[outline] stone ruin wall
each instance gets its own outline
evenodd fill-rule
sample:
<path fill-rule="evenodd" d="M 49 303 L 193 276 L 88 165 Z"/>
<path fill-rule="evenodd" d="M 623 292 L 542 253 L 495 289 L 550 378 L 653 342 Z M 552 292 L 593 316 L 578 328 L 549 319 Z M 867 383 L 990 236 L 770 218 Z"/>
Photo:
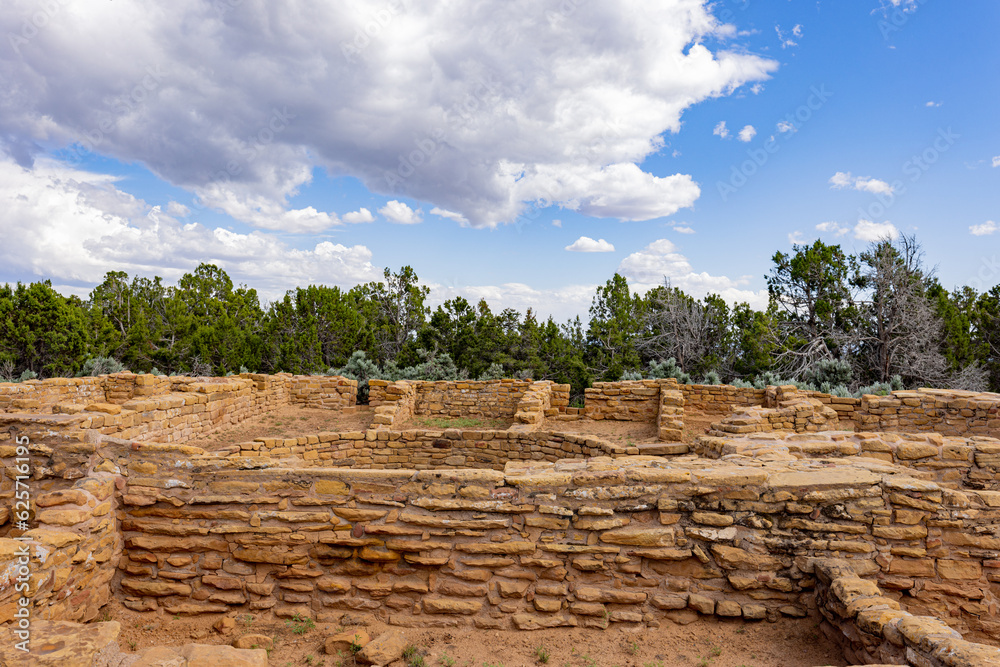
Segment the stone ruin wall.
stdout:
<path fill-rule="evenodd" d="M 506 379 L 485 381 L 402 381 L 369 380 L 369 403 L 374 409 L 372 428 L 376 430 L 398 429 L 416 416 L 434 416 L 513 419 L 521 431 L 529 431 L 540 426 L 546 417 L 554 417 L 566 413 L 569 402 L 570 385 L 544 381 L 525 381 Z"/>
<path fill-rule="evenodd" d="M 1000 600 L 999 493 L 947 488 L 912 471 L 875 459 L 774 461 L 765 468 L 749 456 L 720 461 L 642 457 L 510 463 L 505 470 L 360 470 L 296 467 L 293 461 L 253 462 L 206 454 L 196 448 L 105 439 L 97 444 L 48 441 L 39 426 L 32 464 L 47 476 L 39 481 L 38 527 L 28 533 L 43 549 L 34 560 L 37 617 L 89 619 L 111 594 L 133 609 L 178 614 L 266 611 L 285 617 L 298 613 L 332 623 L 348 611 L 370 612 L 394 625 L 531 629 L 560 626 L 605 627 L 618 623 L 655 627 L 665 619 L 687 622 L 703 615 L 759 620 L 804 615 L 818 603 L 818 563 L 831 559 L 881 587 L 883 596 L 911 614 L 937 615 L 969 638 L 998 638 L 1000 625 L 993 620 Z M 9 595 L 0 608 L 10 613 Z"/>
<path fill-rule="evenodd" d="M 997 396 L 897 391 L 892 397 L 864 397 L 852 413 L 875 419 L 861 422 L 859 432 L 773 431 L 701 440 L 698 452 L 715 459 L 653 458 L 551 433 L 442 431 L 416 434 L 388 429 L 360 434 L 315 434 L 207 454 L 202 449 L 115 437 L 136 425 L 123 421 L 97 427 L 95 416 L 128 417 L 126 388 L 103 400 L 122 406 L 122 413 L 0 415 L 0 427 L 15 425 L 30 438 L 35 528 L 23 536 L 30 538 L 34 617 L 86 621 L 112 596 L 135 610 L 161 610 L 173 614 L 270 610 L 280 616 L 303 614 L 330 621 L 347 611 L 369 612 L 395 625 L 536 628 L 566 625 L 601 628 L 618 623 L 655 627 L 665 619 L 691 621 L 700 615 L 776 620 L 818 609 L 824 616 L 823 630 L 842 645 L 849 660 L 913 665 L 1000 663 L 1000 651 L 967 640 L 1000 641 L 1000 442 L 984 436 L 997 433 Z M 14 613 L 13 579 L 22 543 L 0 537 L 0 625 Z M 0 481 L 0 535 L 12 537 L 14 447 L 4 429 L 0 457 L 9 473 Z M 659 423 L 665 402 L 675 407 L 696 392 L 666 386 L 656 394 Z M 209 401 L 205 391 L 173 392 L 207 397 L 204 404 L 263 392 L 255 387 L 215 388 L 230 396 Z M 911 435 L 867 433 L 876 423 L 929 432 Z M 92 380 L 82 403 L 97 398 Z M 47 405 L 67 404 L 69 391 Z"/>
<path fill-rule="evenodd" d="M 95 429 L 102 434 L 140 441 L 183 442 L 215 430 L 288 405 L 299 405 L 312 408 L 343 409 L 356 405 L 357 382 L 342 377 L 245 374 L 223 378 L 168 377 L 145 374 L 120 373 L 106 376 L 67 379 L 60 378 L 22 383 L 0 383 L 0 414 L 17 412 L 78 414 L 86 417 L 82 428 Z"/>

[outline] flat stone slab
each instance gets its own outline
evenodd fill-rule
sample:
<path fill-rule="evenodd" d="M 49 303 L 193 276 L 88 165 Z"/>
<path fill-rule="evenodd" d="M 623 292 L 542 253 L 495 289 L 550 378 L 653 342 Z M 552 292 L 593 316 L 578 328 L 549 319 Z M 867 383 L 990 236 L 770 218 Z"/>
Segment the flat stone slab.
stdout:
<path fill-rule="evenodd" d="M 0 665 L 15 667 L 92 667 L 97 661 L 99 654 L 106 649 L 117 654 L 118 648 L 116 643 L 121 627 L 117 621 L 99 623 L 81 624 L 69 622 L 32 619 L 30 623 L 30 639 L 27 653 L 16 647 L 21 640 L 11 627 L 0 629 Z"/>

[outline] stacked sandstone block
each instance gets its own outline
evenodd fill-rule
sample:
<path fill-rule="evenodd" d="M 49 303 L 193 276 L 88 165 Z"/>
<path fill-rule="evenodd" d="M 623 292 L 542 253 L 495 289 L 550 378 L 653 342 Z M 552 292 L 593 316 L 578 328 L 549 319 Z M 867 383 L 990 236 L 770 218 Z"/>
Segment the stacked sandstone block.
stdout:
<path fill-rule="evenodd" d="M 594 420 L 611 420 L 655 423 L 660 407 L 660 385 L 668 381 L 654 380 L 641 380 L 637 381 L 597 382 L 590 388 L 585 389 L 585 416 Z"/>
<path fill-rule="evenodd" d="M 30 413 L 78 414 L 83 418 L 80 427 L 104 434 L 144 441 L 182 442 L 290 404 L 345 410 L 356 401 L 356 381 L 338 377 L 246 374 L 238 377 L 216 378 L 167 377 L 122 373 L 114 375 L 54 382 L 46 380 L 24 395 L 39 395 L 29 401 Z M 79 389 L 105 387 L 99 392 Z M 96 397 L 96 400 L 80 402 L 85 397 Z"/>
<path fill-rule="evenodd" d="M 416 403 L 416 383 L 412 381 L 400 381 L 391 383 L 380 380 L 369 380 L 370 403 L 374 408 L 374 417 L 370 428 L 377 430 L 386 430 L 400 427 L 414 416 Z"/>
<path fill-rule="evenodd" d="M 523 428 L 536 428 L 540 427 L 546 416 L 553 416 L 558 413 L 558 409 L 552 406 L 554 382 L 549 381 L 533 382 L 518 402 L 514 416 L 515 422 Z"/>
<path fill-rule="evenodd" d="M 36 416 L 23 420 L 11 415 L 0 415 L 0 457 L 4 470 L 0 487 L 0 625 L 14 620 L 22 596 L 31 600 L 31 619 L 93 620 L 110 597 L 110 583 L 115 573 L 123 546 L 116 514 L 115 476 L 106 474 L 88 474 L 96 444 L 86 441 L 77 417 L 58 415 Z M 30 515 L 27 528 L 18 522 L 26 506 Z M 16 485 L 17 476 L 25 473 L 26 466 L 30 474 L 21 486 Z M 19 442 L 28 449 L 28 463 L 18 449 Z M 27 591 L 18 591 L 16 586 L 28 583 Z"/>
<path fill-rule="evenodd" d="M 660 404 L 656 422 L 659 440 L 665 442 L 681 442 L 683 434 L 683 420 L 685 405 L 684 395 L 680 390 L 661 387 Z"/>
<path fill-rule="evenodd" d="M 910 665 L 916 667 L 993 667 L 1000 664 L 1000 649 L 964 640 L 961 635 L 938 617 L 914 615 L 901 609 L 899 602 L 885 595 L 875 581 L 859 577 L 848 563 L 833 561 L 818 561 L 815 566 L 817 585 L 816 604 L 824 619 L 821 628 L 828 637 L 841 647 L 846 660 L 860 664 Z"/>
<path fill-rule="evenodd" d="M 416 396 L 415 415 L 436 415 L 460 417 L 509 418 L 513 416 L 522 397 L 531 387 L 533 381 L 525 380 L 504 379 L 488 381 L 424 381 L 416 383 Z"/>
<path fill-rule="evenodd" d="M 638 455 L 642 447 L 627 447 L 613 444 L 596 437 L 563 433 L 448 429 L 444 430 L 375 430 L 339 433 L 327 432 L 290 438 L 261 438 L 234 446 L 225 451 L 229 457 L 297 458 L 303 465 L 348 467 L 372 469 L 416 469 L 461 468 L 502 470 L 510 460 L 545 461 L 593 456 L 615 456 Z"/>
<path fill-rule="evenodd" d="M 746 408 L 736 408 L 733 413 L 712 425 L 711 435 L 723 436 L 728 434 L 741 435 L 752 433 L 778 431 L 790 431 L 798 433 L 839 429 L 839 417 L 836 411 L 815 399 L 809 398 L 797 398 L 782 401 L 779 408 L 752 407 Z"/>
<path fill-rule="evenodd" d="M 897 464 L 920 472 L 941 485 L 949 488 L 1000 491 L 1000 440 L 982 437 L 943 436 L 935 433 L 863 433 L 828 431 L 814 434 L 764 433 L 747 435 L 741 438 L 705 436 L 698 437 L 695 449 L 699 456 L 710 458 L 737 455 L 768 460 L 783 458 L 836 458 L 860 456 Z M 981 497 L 990 504 L 1000 503 L 1000 496 L 982 492 Z"/>
<path fill-rule="evenodd" d="M 560 626 L 606 627 L 617 622 L 654 627 L 664 619 L 687 621 L 705 614 L 756 620 L 805 615 L 813 604 L 816 559 L 837 558 L 850 561 L 863 577 L 877 577 L 893 596 L 906 589 L 908 604 L 949 619 L 957 629 L 997 636 L 985 610 L 998 603 L 989 579 L 1000 570 L 988 549 L 996 538 L 976 530 L 1000 520 L 987 492 L 951 490 L 911 475 L 916 473 L 873 459 L 776 461 L 763 468 L 758 461 L 672 461 L 644 457 L 509 463 L 505 470 L 368 470 L 333 468 L 283 468 L 287 461 L 248 470 L 239 460 L 201 455 L 189 448 L 142 448 L 128 453 L 125 444 L 100 448 L 107 462 L 148 471 L 129 475 L 123 493 L 125 556 L 121 562 L 120 594 L 129 608 L 184 613 L 270 610 L 281 617 L 301 614 L 334 622 L 345 612 L 367 610 L 400 625 L 530 629 Z M 974 587 L 982 593 L 971 600 L 965 593 Z M 178 458 L 191 462 L 192 468 L 177 467 Z"/>
<path fill-rule="evenodd" d="M 727 414 L 736 406 L 760 406 L 764 404 L 765 398 L 765 389 L 739 388 L 727 385 L 696 385 L 680 385 L 676 387 L 682 392 L 686 407 L 708 414 Z"/>
<path fill-rule="evenodd" d="M 987 436 L 1000 434 L 1000 394 L 947 390 L 922 389 L 915 391 L 898 391 L 884 397 L 865 395 L 855 415 L 858 430 L 934 431 L 946 435 L 980 435 Z"/>

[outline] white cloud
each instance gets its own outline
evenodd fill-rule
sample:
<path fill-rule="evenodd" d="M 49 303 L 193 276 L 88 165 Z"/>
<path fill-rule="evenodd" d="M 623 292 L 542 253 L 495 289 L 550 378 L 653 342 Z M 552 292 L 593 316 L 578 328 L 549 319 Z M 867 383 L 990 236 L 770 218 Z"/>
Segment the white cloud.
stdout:
<path fill-rule="evenodd" d="M 463 226 L 468 226 L 468 221 L 465 217 L 458 213 L 437 207 L 430 209 L 430 213 L 456 222 Z"/>
<path fill-rule="evenodd" d="M 870 179 L 866 177 L 853 177 L 850 172 L 836 172 L 829 180 L 831 186 L 838 189 L 849 188 L 874 194 L 894 194 L 894 189 L 888 182 L 877 179 Z"/>
<path fill-rule="evenodd" d="M 994 156 L 992 159 L 992 167 L 997 168 L 995 167 L 1000 167 L 1000 156 Z"/>
<path fill-rule="evenodd" d="M 309 249 L 295 249 L 269 233 L 257 231 L 246 234 L 206 226 L 197 221 L 198 213 L 192 214 L 193 221 L 182 222 L 169 212 L 181 213 L 181 208 L 168 206 L 166 212 L 116 188 L 114 177 L 74 169 L 49 159 L 37 159 L 32 169 L 22 168 L 0 152 L 0 210 L 5 211 L 0 226 L 0 265 L 7 278 L 26 276 L 49 278 L 65 290 L 84 295 L 110 270 L 122 270 L 134 275 L 161 275 L 169 284 L 204 261 L 216 264 L 226 270 L 236 283 L 244 282 L 258 289 L 264 299 L 275 299 L 294 286 L 319 283 L 348 286 L 380 278 L 381 272 L 371 263 L 372 253 L 365 245 L 346 246 L 324 241 Z"/>
<path fill-rule="evenodd" d="M 943 102 L 928 101 L 925 105 L 926 107 L 930 108 L 934 108 L 942 106 Z"/>
<path fill-rule="evenodd" d="M 680 288 L 690 295 L 699 298 L 711 293 L 717 294 L 730 303 L 747 302 L 756 308 L 766 307 L 768 299 L 766 290 L 755 291 L 744 288 L 751 281 L 751 275 L 734 279 L 724 276 L 713 276 L 706 272 L 695 272 L 686 257 L 678 251 L 677 246 L 667 239 L 659 239 L 637 252 L 628 255 L 620 264 L 617 271 L 628 279 L 632 289 L 641 293 L 663 284 L 664 279 L 669 279 L 672 285 Z"/>
<path fill-rule="evenodd" d="M 190 214 L 191 210 L 188 206 L 179 203 L 175 201 L 170 201 L 167 206 L 166 213 L 171 216 L 177 218 L 181 218 L 186 217 Z"/>
<path fill-rule="evenodd" d="M 552 225 L 558 228 L 562 228 L 562 221 L 559 219 L 553 219 L 552 221 Z"/>
<path fill-rule="evenodd" d="M 779 42 L 783 49 L 791 47 L 797 46 L 798 42 L 794 41 L 789 35 L 781 30 L 780 25 L 774 27 L 779 40 Z M 801 37 L 802 31 L 801 25 L 796 25 L 792 30 L 790 34 L 796 38 Z"/>
<path fill-rule="evenodd" d="M 384 207 L 378 209 L 378 212 L 391 222 L 398 224 L 419 224 L 422 220 L 421 209 L 414 210 L 404 203 L 397 200 L 389 200 Z"/>
<path fill-rule="evenodd" d="M 788 121 L 779 121 L 777 124 L 777 131 L 780 133 L 784 133 L 793 132 L 797 131 L 795 126 L 792 122 Z"/>
<path fill-rule="evenodd" d="M 713 128 L 713 135 L 719 136 L 720 138 L 725 139 L 729 137 L 729 131 L 726 124 L 726 121 L 721 121 Z"/>
<path fill-rule="evenodd" d="M 755 95 L 760 94 L 764 89 L 764 85 L 759 83 L 752 85 L 750 91 Z"/>
<path fill-rule="evenodd" d="M 867 220 L 859 220 L 854 229 L 854 238 L 868 242 L 878 241 L 887 238 L 894 240 L 899 237 L 900 233 L 898 229 L 891 223 L 887 221 L 880 223 Z"/>
<path fill-rule="evenodd" d="M 561 165 L 557 167 L 535 168 L 531 174 L 524 174 L 518 182 L 515 192 L 524 192 L 524 201 L 529 201 L 528 193 L 546 193 L 543 202 L 554 202 L 562 208 L 575 211 L 588 216 L 618 218 L 622 220 L 644 220 L 671 215 L 681 208 L 691 206 L 700 195 L 700 189 L 689 175 L 679 174 L 659 178 L 643 171 L 635 164 L 615 164 L 595 169 L 582 165 Z"/>
<path fill-rule="evenodd" d="M 363 207 L 356 211 L 347 213 L 342 216 L 342 220 L 347 223 L 354 224 L 369 223 L 373 222 L 375 218 L 369 209 Z"/>
<path fill-rule="evenodd" d="M 591 215 L 648 219 L 697 198 L 690 175 L 642 172 L 638 165 L 663 147 L 665 134 L 680 131 L 682 113 L 693 105 L 767 79 L 779 64 L 736 47 L 707 47 L 734 30 L 714 17 L 708 0 L 625 0 L 613 3 L 569 3 L 567 10 L 538 3 L 491 0 L 463 5 L 362 0 L 349 3 L 306 3 L 278 17 L 260 0 L 239 2 L 171 2 L 150 9 L 149 3 L 93 2 L 85 13 L 64 8 L 26 46 L 0 50 L 0 135 L 19 145 L 65 146 L 91 142 L 97 153 L 147 166 L 158 176 L 253 226 L 305 232 L 323 230 L 340 222 L 335 214 L 295 203 L 317 169 L 358 179 L 370 190 L 390 198 L 420 200 L 460 215 L 476 228 L 514 221 L 532 202 L 552 202 Z M 608 172 L 632 172 L 646 185 L 642 196 L 665 196 L 671 205 L 627 207 Z M 0 4 L 0 34 L 18 34 L 33 4 L 27 0 Z M 579 189 L 563 184 L 555 198 L 546 188 L 550 174 L 573 174 Z M 375 18 L 385 16 L 377 34 L 368 34 Z"/>
<path fill-rule="evenodd" d="M 749 142 L 756 136 L 757 132 L 755 128 L 751 125 L 747 125 L 742 128 L 738 134 L 738 137 L 741 142 Z"/>
<path fill-rule="evenodd" d="M 586 236 L 582 236 L 573 243 L 565 247 L 565 250 L 573 252 L 594 253 L 613 252 L 615 249 L 612 244 L 603 239 L 595 240 Z"/>
<path fill-rule="evenodd" d="M 1000 230 L 1000 225 L 999 227 L 995 221 L 986 221 L 985 223 L 971 226 L 969 227 L 971 235 L 982 236 L 991 235 Z"/>
<path fill-rule="evenodd" d="M 684 234 L 694 234 L 697 232 L 689 226 L 674 226 L 672 229 L 676 232 Z"/>
<path fill-rule="evenodd" d="M 802 244 L 804 240 L 803 233 L 800 231 L 793 231 L 787 235 L 789 244 L 794 245 Z"/>
<path fill-rule="evenodd" d="M 823 222 L 816 225 L 816 229 L 821 232 L 832 233 L 839 237 L 844 235 L 850 231 L 849 227 L 841 225 L 834 221 L 826 221 L 828 222 Z"/>

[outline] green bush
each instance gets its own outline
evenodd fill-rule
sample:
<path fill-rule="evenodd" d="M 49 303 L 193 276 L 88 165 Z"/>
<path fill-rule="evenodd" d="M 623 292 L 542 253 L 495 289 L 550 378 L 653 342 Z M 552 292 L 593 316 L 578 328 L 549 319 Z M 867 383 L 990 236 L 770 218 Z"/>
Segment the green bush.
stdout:
<path fill-rule="evenodd" d="M 125 370 L 125 366 L 115 358 L 109 357 L 97 356 L 88 358 L 83 365 L 80 376 L 95 376 L 118 373 Z"/>

